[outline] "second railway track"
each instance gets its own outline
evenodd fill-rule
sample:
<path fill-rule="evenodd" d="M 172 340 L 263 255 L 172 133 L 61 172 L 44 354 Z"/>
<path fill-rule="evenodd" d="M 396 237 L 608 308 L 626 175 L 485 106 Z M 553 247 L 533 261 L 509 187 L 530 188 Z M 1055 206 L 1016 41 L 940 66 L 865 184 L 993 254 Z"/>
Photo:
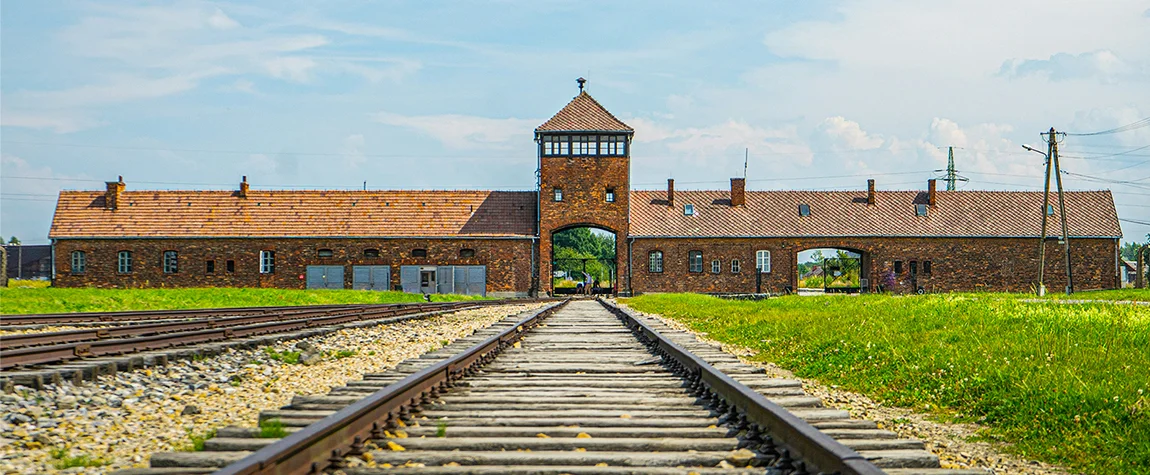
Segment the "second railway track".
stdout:
<path fill-rule="evenodd" d="M 586 299 L 511 318 L 443 349 L 400 364 L 395 370 L 366 376 L 324 396 L 297 396 L 288 407 L 261 413 L 260 420 L 289 428 L 283 439 L 261 438 L 262 428 L 224 428 L 205 444 L 205 452 L 154 453 L 150 468 L 123 470 L 122 475 L 216 473 L 224 475 L 321 473 L 339 470 L 349 474 L 605 474 L 735 473 L 810 474 L 973 474 L 981 471 L 944 470 L 919 441 L 902 439 L 869 421 L 853 420 L 843 411 L 826 408 L 816 399 L 805 394 L 797 381 L 772 378 L 718 350 L 650 319 Z"/>

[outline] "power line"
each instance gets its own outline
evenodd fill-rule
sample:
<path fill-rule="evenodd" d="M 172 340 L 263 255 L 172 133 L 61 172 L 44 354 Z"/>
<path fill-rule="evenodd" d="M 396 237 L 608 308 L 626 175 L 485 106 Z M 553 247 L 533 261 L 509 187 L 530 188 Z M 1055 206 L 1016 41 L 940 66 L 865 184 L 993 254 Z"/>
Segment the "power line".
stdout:
<path fill-rule="evenodd" d="M 1150 117 L 1147 117 L 1129 124 L 1124 125 L 1116 128 L 1095 132 L 1087 133 L 1065 133 L 1065 135 L 1072 136 L 1090 136 L 1105 135 L 1125 132 L 1145 127 L 1150 126 Z"/>
<path fill-rule="evenodd" d="M 1119 221 L 1127 222 L 1136 224 L 1145 225 L 1150 225 L 1150 221 L 1144 221 L 1125 218 L 1118 218 Z"/>

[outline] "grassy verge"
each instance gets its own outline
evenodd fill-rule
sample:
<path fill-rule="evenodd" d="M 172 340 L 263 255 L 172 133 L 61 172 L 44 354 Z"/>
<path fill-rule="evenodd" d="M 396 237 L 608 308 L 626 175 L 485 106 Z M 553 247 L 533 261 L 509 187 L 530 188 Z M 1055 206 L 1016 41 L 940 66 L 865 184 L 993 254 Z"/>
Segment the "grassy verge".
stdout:
<path fill-rule="evenodd" d="M 1150 313 L 1142 306 L 1104 304 L 1052 305 L 990 295 L 935 295 L 916 297 L 863 296 L 859 297 L 785 297 L 759 302 L 731 301 L 696 295 L 664 294 L 642 296 L 624 301 L 636 309 L 676 319 L 715 339 L 758 350 L 758 359 L 775 362 L 802 377 L 813 378 L 868 395 L 888 403 L 934 413 L 943 418 L 978 422 L 988 427 L 984 436 L 1010 442 L 1012 452 L 1090 473 L 1150 473 Z"/>
<path fill-rule="evenodd" d="M 16 314 L 171 309 L 332 304 L 363 304 L 417 302 L 423 300 L 422 295 L 405 293 L 347 290 L 301 290 L 234 288 L 134 289 L 53 288 L 0 288 L 0 314 Z M 432 295 L 432 301 L 448 301 L 480 299 L 472 296 Z"/>
<path fill-rule="evenodd" d="M 1126 301 L 1140 301 L 1145 302 L 1150 301 L 1150 289 L 1139 289 L 1127 288 L 1125 289 L 1101 290 L 1077 292 L 1068 296 L 1064 293 L 1048 293 L 1045 298 L 1056 300 L 1103 300 Z"/>

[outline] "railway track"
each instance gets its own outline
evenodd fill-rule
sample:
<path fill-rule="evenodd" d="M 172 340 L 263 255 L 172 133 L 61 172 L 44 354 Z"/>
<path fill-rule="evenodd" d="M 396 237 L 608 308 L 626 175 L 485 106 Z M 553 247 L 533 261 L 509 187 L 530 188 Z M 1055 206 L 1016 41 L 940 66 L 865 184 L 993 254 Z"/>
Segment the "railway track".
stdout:
<path fill-rule="evenodd" d="M 265 344 L 272 340 L 304 337 L 336 330 L 348 325 L 357 326 L 393 322 L 506 303 L 494 300 L 482 301 L 325 307 L 315 310 L 298 307 L 282 307 L 282 312 L 223 318 L 199 318 L 154 324 L 5 336 L 0 348 L 0 382 L 6 389 L 16 384 L 41 388 L 46 381 L 57 382 L 64 380 L 80 381 L 139 367 L 166 363 L 169 358 L 213 354 L 228 346 L 249 346 Z M 210 311 L 193 311 L 193 315 L 227 315 L 230 309 L 214 309 Z M 117 317 L 124 316 L 125 312 L 116 312 Z"/>
<path fill-rule="evenodd" d="M 255 307 L 240 307 L 170 310 L 117 311 L 113 312 L 78 312 L 68 313 L 0 315 L 0 328 L 38 325 L 99 324 L 112 325 L 147 321 L 170 320 L 275 314 L 296 311 L 352 310 L 362 308 L 386 306 L 421 305 L 423 304 L 340 304 L 334 305 L 283 306 Z"/>
<path fill-rule="evenodd" d="M 587 474 L 618 473 L 651 474 L 687 473 L 860 474 L 974 474 L 982 471 L 944 470 L 919 441 L 900 439 L 869 421 L 853 420 L 844 412 L 823 407 L 818 399 L 804 394 L 798 381 L 772 378 L 688 334 L 669 329 L 657 322 L 593 300 L 557 304 L 509 318 L 477 334 L 378 374 L 370 374 L 322 396 L 296 396 L 288 406 L 260 413 L 261 428 L 224 428 L 204 444 L 204 451 L 153 454 L 150 468 L 121 470 L 120 475 L 190 474 L 215 472 L 222 475 L 323 473 L 338 470 L 348 474 Z M 286 428 L 286 438 L 265 438 L 269 427 Z"/>

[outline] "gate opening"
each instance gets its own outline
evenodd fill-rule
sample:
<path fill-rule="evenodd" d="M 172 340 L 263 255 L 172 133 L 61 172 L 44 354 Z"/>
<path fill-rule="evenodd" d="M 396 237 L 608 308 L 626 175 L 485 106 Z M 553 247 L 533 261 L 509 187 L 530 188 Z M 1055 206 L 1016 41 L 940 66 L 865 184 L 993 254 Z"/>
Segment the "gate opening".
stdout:
<path fill-rule="evenodd" d="M 589 227 L 577 227 L 566 229 L 552 234 L 552 286 L 554 295 L 594 295 L 615 293 L 617 285 L 616 252 L 616 238 L 614 233 L 604 229 Z"/>
<path fill-rule="evenodd" d="M 798 294 L 803 295 L 816 295 L 840 293 L 861 293 L 867 285 L 863 270 L 863 253 L 845 249 L 831 248 L 817 248 L 798 252 L 797 267 Z"/>

